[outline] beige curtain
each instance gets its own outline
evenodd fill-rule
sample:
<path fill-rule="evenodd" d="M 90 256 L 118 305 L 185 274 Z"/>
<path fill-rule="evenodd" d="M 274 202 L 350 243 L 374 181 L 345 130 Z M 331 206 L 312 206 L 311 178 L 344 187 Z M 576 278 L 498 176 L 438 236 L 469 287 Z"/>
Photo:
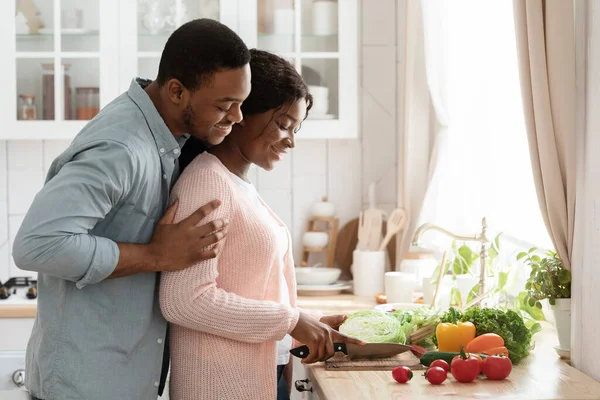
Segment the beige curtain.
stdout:
<path fill-rule="evenodd" d="M 398 8 L 398 25 L 406 28 L 399 32 L 398 43 L 404 46 L 399 48 L 398 63 L 400 111 L 399 135 L 398 206 L 404 209 L 409 217 L 409 227 L 403 231 L 397 243 L 396 269 L 399 270 L 399 266 L 404 254 L 408 249 L 420 215 L 424 199 L 431 180 L 431 172 L 435 169 L 434 140 L 437 124 L 428 87 L 425 64 L 424 35 L 421 6 L 419 1 L 406 0 L 399 3 L 403 6 Z"/>
<path fill-rule="evenodd" d="M 544 220 L 556 250 L 566 267 L 570 269 L 575 215 L 575 113 L 576 93 L 574 25 L 573 2 L 566 0 L 514 0 L 515 27 L 524 113 L 536 190 Z"/>

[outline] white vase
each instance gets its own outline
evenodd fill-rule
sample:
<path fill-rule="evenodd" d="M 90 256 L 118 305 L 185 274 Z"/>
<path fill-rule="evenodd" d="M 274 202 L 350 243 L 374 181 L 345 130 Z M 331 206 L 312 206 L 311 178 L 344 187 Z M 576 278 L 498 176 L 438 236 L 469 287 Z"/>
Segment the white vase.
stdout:
<path fill-rule="evenodd" d="M 555 305 L 550 307 L 553 312 L 555 319 L 555 323 L 558 336 L 559 344 L 560 349 L 566 350 L 570 349 L 571 339 L 571 301 L 570 297 L 565 299 L 556 299 Z"/>

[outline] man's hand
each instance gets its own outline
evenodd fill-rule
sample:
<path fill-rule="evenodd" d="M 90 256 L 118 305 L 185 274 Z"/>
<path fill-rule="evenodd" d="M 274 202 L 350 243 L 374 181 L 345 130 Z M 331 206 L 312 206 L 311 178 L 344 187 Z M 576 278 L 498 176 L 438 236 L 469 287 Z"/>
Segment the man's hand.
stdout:
<path fill-rule="evenodd" d="M 333 342 L 350 343 L 361 345 L 365 343 L 357 339 L 346 336 L 334 330 L 329 326 L 321 322 L 309 315 L 301 311 L 297 325 L 290 334 L 293 338 L 307 346 L 309 350 L 309 355 L 301 361 L 305 364 L 324 361 L 332 357 L 335 353 L 333 346 Z"/>
<path fill-rule="evenodd" d="M 173 223 L 178 205 L 177 199 L 158 223 L 149 246 L 157 271 L 177 271 L 188 267 L 196 263 L 216 257 L 221 249 L 216 245 L 225 237 L 228 220 L 216 220 L 197 227 L 198 223 L 220 206 L 220 201 L 216 200 L 201 207 L 188 217 L 177 223 Z"/>
<path fill-rule="evenodd" d="M 341 325 L 346 319 L 348 315 L 331 315 L 327 316 L 323 316 L 319 321 L 327 325 L 333 329 L 337 331 Z"/>

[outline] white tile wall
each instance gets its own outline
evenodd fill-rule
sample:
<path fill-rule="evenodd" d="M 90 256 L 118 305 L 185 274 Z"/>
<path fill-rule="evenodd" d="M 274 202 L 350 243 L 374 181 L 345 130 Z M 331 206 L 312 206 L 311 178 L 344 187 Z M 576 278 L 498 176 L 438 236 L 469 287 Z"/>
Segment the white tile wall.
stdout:
<path fill-rule="evenodd" d="M 404 0 L 362 0 L 360 25 L 362 38 L 359 63 L 361 119 L 361 139 L 351 140 L 321 140 L 299 141 L 290 155 L 271 172 L 253 170 L 250 175 L 265 200 L 288 226 L 292 233 L 295 258 L 299 261 L 301 254 L 301 237 L 305 229 L 309 207 L 326 195 L 335 205 L 342 224 L 357 216 L 361 208 L 366 206 L 368 185 L 373 181 L 379 180 L 376 190 L 378 205 L 385 210 L 394 209 L 397 197 L 397 164 L 396 160 L 397 138 L 397 72 L 397 33 L 400 28 L 396 22 L 397 10 Z M 10 275 L 25 274 L 14 267 L 10 256 L 11 238 L 16 232 L 35 194 L 42 186 L 45 175 L 54 158 L 68 146 L 67 141 L 10 141 L 0 143 L 0 282 Z"/>

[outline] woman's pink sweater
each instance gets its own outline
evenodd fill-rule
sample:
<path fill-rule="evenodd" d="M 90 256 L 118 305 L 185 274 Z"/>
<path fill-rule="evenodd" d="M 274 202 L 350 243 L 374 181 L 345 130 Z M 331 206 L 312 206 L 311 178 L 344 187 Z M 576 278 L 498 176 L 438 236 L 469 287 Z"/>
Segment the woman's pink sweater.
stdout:
<path fill-rule="evenodd" d="M 164 317 L 172 323 L 170 332 L 171 370 L 170 396 L 174 400 L 233 399 L 272 400 L 276 398 L 276 343 L 295 328 L 299 315 L 296 305 L 296 287 L 289 233 L 287 254 L 283 260 L 276 250 L 277 241 L 272 230 L 262 222 L 223 164 L 213 155 L 204 152 L 189 165 L 176 184 L 172 193 L 172 199 L 179 198 L 179 204 L 175 222 L 179 222 L 203 205 L 218 198 L 222 205 L 200 223 L 226 217 L 231 222 L 220 253 L 216 258 L 177 272 L 161 273 L 160 304 Z M 282 261 L 291 305 L 279 304 L 279 275 Z"/>

